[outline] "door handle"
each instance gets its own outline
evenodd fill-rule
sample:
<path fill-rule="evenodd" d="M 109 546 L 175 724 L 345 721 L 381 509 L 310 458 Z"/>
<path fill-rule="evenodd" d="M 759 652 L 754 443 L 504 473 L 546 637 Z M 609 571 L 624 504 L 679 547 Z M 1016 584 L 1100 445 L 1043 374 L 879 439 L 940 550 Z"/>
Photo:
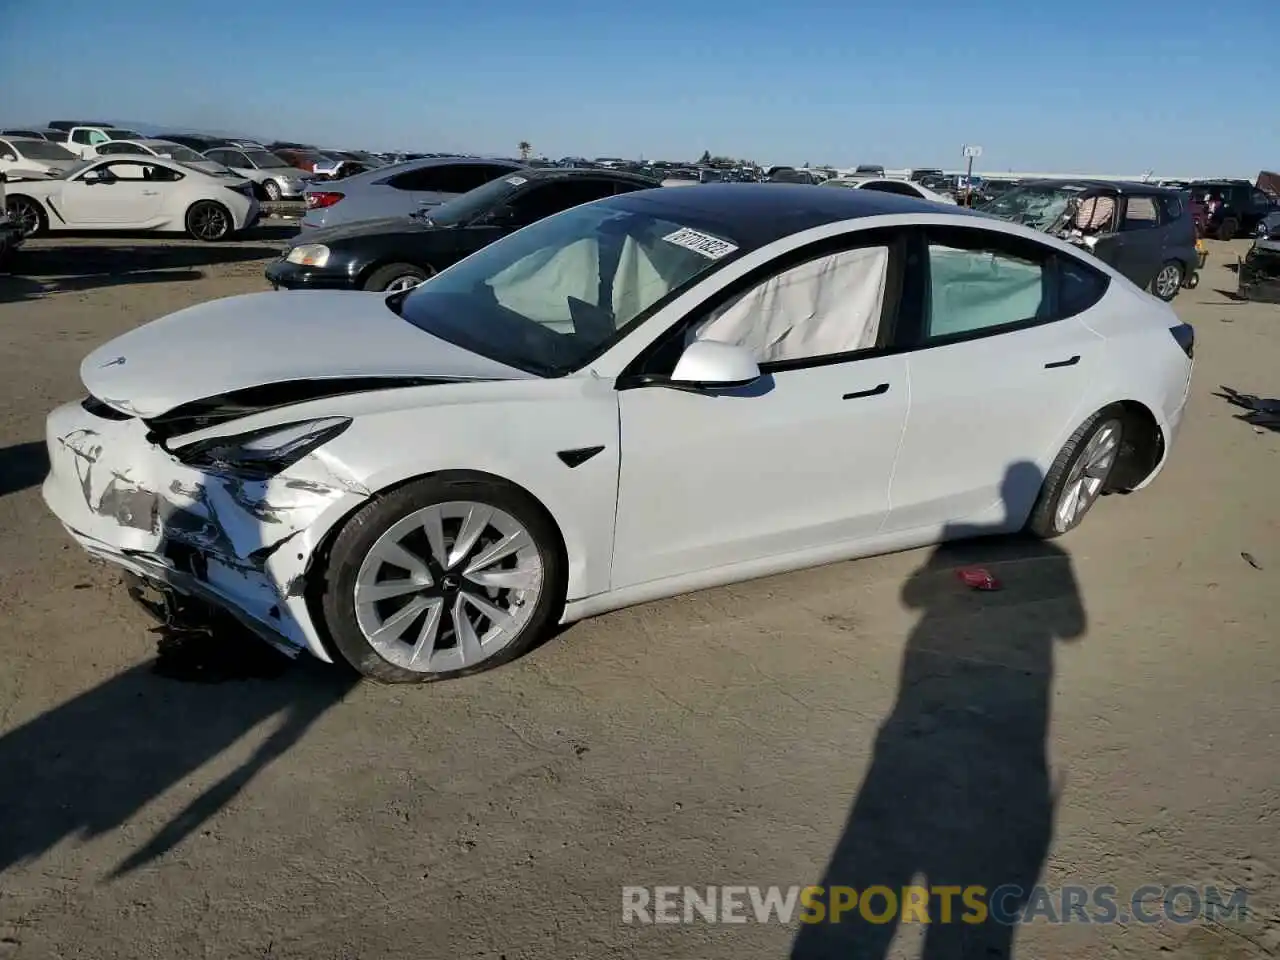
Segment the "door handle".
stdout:
<path fill-rule="evenodd" d="M 890 383 L 882 383 L 873 388 L 844 394 L 842 399 L 846 400 L 870 397 L 885 394 L 889 389 Z"/>
<path fill-rule="evenodd" d="M 1081 359 L 1079 355 L 1074 355 L 1068 359 L 1059 361 L 1051 362 L 1045 364 L 1045 369 L 1052 369 L 1073 366 L 1077 364 Z"/>
<path fill-rule="evenodd" d="M 142 191 L 142 196 L 154 196 L 158 195 L 158 191 Z"/>

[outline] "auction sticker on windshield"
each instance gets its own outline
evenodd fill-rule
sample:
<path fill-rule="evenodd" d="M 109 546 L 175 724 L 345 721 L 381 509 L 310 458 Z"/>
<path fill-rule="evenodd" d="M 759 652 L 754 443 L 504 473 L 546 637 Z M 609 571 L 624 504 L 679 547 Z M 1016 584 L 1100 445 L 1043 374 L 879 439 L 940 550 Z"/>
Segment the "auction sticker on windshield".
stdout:
<path fill-rule="evenodd" d="M 693 251 L 709 259 L 718 260 L 732 253 L 738 249 L 736 245 L 716 237 L 688 228 L 682 228 L 662 238 L 666 241 Z"/>

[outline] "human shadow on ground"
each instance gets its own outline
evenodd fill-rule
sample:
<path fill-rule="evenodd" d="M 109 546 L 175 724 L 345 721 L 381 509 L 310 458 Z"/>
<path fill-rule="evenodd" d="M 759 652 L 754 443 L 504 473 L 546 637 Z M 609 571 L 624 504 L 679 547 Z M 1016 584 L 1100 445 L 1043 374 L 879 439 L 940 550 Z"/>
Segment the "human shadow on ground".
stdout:
<path fill-rule="evenodd" d="M 336 666 L 322 666 L 306 657 L 294 662 L 234 624 L 219 620 L 212 632 L 161 630 L 156 658 L 116 676 L 0 736 L 0 874 L 13 865 L 40 856 L 65 838 L 90 839 L 119 827 L 151 801 L 190 776 L 265 721 L 274 720 L 274 729 L 246 761 L 200 794 L 115 869 L 114 876 L 123 875 L 159 857 L 194 832 L 241 792 L 256 774 L 295 745 L 317 719 L 340 702 L 358 679 L 352 671 Z"/>
<path fill-rule="evenodd" d="M 48 451 L 45 443 L 38 441 L 15 444 L 0 448 L 0 497 L 41 484 L 49 469 Z"/>
<path fill-rule="evenodd" d="M 793 945 L 792 960 L 884 960 L 902 920 L 903 888 L 918 885 L 929 890 L 922 960 L 997 959 L 1012 956 L 1013 925 L 1042 869 L 1052 837 L 1058 792 L 1049 777 L 1046 746 L 1052 699 L 1056 644 L 1081 638 L 1086 628 L 1085 610 L 1068 555 L 1053 543 L 1012 536 L 983 540 L 967 539 L 1021 527 L 1041 486 L 1041 473 L 1032 463 L 1016 463 L 1007 470 L 1002 489 L 1007 521 L 989 528 L 954 524 L 946 530 L 947 543 L 936 548 L 902 588 L 903 603 L 921 614 L 905 645 L 896 704 L 879 729 L 872 762 L 820 882 L 830 899 L 833 886 L 856 890 L 854 905 L 838 919 L 802 926 Z M 958 569 L 979 563 L 999 581 L 999 590 L 979 591 L 960 582 Z M 869 887 L 887 888 L 897 912 L 888 913 L 884 891 L 865 897 Z"/>

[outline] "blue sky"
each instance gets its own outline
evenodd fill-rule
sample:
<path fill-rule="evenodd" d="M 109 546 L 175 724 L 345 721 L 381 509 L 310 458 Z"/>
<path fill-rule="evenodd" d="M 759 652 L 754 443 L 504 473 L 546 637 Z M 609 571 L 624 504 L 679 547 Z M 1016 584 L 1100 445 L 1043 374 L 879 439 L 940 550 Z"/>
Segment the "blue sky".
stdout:
<path fill-rule="evenodd" d="M 93 115 L 312 142 L 339 148 L 454 150 L 512 154 L 522 139 L 544 154 L 690 159 L 707 150 L 771 163 L 958 167 L 963 142 L 982 144 L 985 170 L 1246 175 L 1280 167 L 1280 124 L 1275 115 L 1280 71 L 1274 38 L 1280 30 L 1280 0 L 1079 0 L 1046 4 L 1013 0 L 803 3 L 774 0 L 594 2 L 351 0 L 122 0 L 0 1 L 0 124 L 14 124 Z"/>

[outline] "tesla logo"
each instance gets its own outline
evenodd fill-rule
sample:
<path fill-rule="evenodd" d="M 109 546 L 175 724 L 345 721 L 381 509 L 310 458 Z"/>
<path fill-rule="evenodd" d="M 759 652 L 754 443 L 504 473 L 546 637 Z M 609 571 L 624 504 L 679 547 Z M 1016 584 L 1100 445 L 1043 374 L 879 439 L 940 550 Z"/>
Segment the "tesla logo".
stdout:
<path fill-rule="evenodd" d="M 121 356 L 112 359 L 101 364 L 99 368 L 105 368 L 119 365 L 123 365 L 127 362 L 125 357 Z"/>

